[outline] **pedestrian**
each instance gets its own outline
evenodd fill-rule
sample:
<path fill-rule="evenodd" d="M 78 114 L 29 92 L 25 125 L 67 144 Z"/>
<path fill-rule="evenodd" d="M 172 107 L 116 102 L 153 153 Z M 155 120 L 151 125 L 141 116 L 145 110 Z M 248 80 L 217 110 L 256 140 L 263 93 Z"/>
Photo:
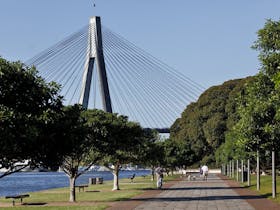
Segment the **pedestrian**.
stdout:
<path fill-rule="evenodd" d="M 163 178 L 163 170 L 159 165 L 155 170 L 157 181 L 157 188 L 160 189 L 162 188 Z"/>
<path fill-rule="evenodd" d="M 203 174 L 203 173 L 201 165 L 199 167 L 199 172 L 201 178 Z"/>
<path fill-rule="evenodd" d="M 208 172 L 209 170 L 207 165 L 203 165 L 201 168 L 203 177 L 203 180 L 207 181 Z"/>

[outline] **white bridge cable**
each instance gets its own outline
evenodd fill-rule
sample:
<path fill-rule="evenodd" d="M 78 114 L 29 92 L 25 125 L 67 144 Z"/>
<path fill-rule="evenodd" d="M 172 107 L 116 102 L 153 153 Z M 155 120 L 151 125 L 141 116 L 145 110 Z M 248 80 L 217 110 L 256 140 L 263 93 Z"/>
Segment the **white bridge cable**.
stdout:
<path fill-rule="evenodd" d="M 203 86 L 192 80 L 188 77 L 182 74 L 176 70 L 160 60 L 155 57 L 142 49 L 126 39 L 120 35 L 114 32 L 108 28 L 103 25 L 102 28 L 103 26 L 104 31 L 111 34 L 116 37 L 120 42 L 125 43 L 125 45 L 129 47 L 135 51 L 138 55 L 140 55 L 144 56 L 142 57 L 147 59 L 147 61 L 155 63 L 157 65 L 162 67 L 161 70 L 166 72 L 171 73 L 172 77 L 176 76 L 175 78 L 185 81 L 188 86 L 192 88 L 194 92 L 195 90 L 199 93 L 203 92 L 205 89 Z"/>
<path fill-rule="evenodd" d="M 137 120 L 137 117 L 135 116 L 135 112 L 133 112 L 133 109 L 135 109 L 135 107 L 132 107 L 130 103 L 126 98 L 121 96 L 125 90 L 121 88 L 118 84 L 118 82 L 112 82 L 114 81 L 118 81 L 119 79 L 123 79 L 117 74 L 113 74 L 115 73 L 111 71 L 108 71 L 108 82 L 110 85 L 111 100 L 113 101 L 112 106 L 113 111 L 116 113 L 121 113 L 124 115 L 125 115 L 129 116 L 130 120 L 135 121 Z M 107 69 L 110 68 L 108 69 L 115 68 L 111 65 L 113 65 L 110 59 L 106 59 L 106 63 Z M 121 112 L 119 111 L 121 107 L 126 107 L 126 110 Z M 129 88 L 127 94 L 132 97 L 134 96 L 131 94 Z M 140 111 L 141 116 L 143 115 L 142 111 L 141 113 Z M 131 113 L 131 115 L 127 114 L 130 113 Z"/>
<path fill-rule="evenodd" d="M 177 117 L 179 117 L 181 113 L 189 103 L 196 100 L 202 91 L 198 88 L 196 84 L 189 84 L 190 80 L 184 80 L 179 77 L 177 73 L 173 74 L 168 66 L 168 70 L 162 69 L 167 67 L 161 63 L 159 64 L 157 60 L 151 60 L 151 56 L 146 55 L 144 51 L 138 48 L 116 35 L 105 27 L 103 27 L 104 53 L 106 54 L 105 58 L 109 57 L 113 57 L 115 62 L 120 63 L 121 67 L 117 68 L 116 71 L 121 71 L 127 78 L 131 80 L 128 84 L 135 84 L 128 88 L 135 90 L 133 92 L 139 96 L 142 106 L 148 106 L 149 108 L 148 112 L 153 113 L 153 118 L 155 118 L 167 127 L 171 125 Z M 164 119 L 163 115 L 168 119 L 170 115 L 171 120 Z M 149 104 L 146 103 L 147 99 Z M 141 85 L 141 88 L 137 85 Z M 110 69 L 107 70 L 109 73 Z"/>
<path fill-rule="evenodd" d="M 66 49 L 58 56 L 53 59 L 51 65 L 46 66 L 51 70 L 45 72 L 47 73 L 49 72 L 49 75 L 45 78 L 47 79 L 51 79 L 55 78 L 56 79 L 58 83 L 62 84 L 62 81 L 61 81 L 66 75 L 62 73 L 69 73 L 69 65 L 71 65 L 75 62 L 77 62 L 77 55 L 82 54 L 80 53 L 85 53 L 86 41 L 86 37 L 87 36 L 81 37 L 73 43 L 71 43 L 71 48 Z"/>
<path fill-rule="evenodd" d="M 151 60 L 150 58 L 145 55 L 141 54 L 143 52 L 138 52 L 136 48 L 132 48 L 131 45 L 127 45 L 130 44 L 126 42 L 115 37 L 115 42 L 120 44 L 123 49 L 122 51 L 124 52 L 133 49 L 133 52 L 126 53 L 129 55 L 133 55 L 134 59 L 136 58 L 140 65 L 144 65 L 148 68 L 146 68 L 142 70 L 146 70 L 149 75 L 153 74 L 154 77 L 149 79 L 150 82 L 158 82 L 162 85 L 159 86 L 164 89 L 164 92 L 168 92 L 167 89 L 169 88 L 171 92 L 177 93 L 176 99 L 178 97 L 183 99 L 181 100 L 185 101 L 186 100 L 186 96 L 184 95 L 188 95 L 189 102 L 190 101 L 194 101 L 197 97 L 197 93 L 194 93 L 194 91 L 192 87 L 188 84 L 184 84 L 183 80 L 178 80 L 175 75 L 169 74 L 166 75 L 167 72 L 160 66 L 152 61 Z M 185 93 L 181 94 L 180 90 Z M 181 88 L 186 87 L 183 89 Z M 138 56 L 140 55 L 141 57 Z"/>
<path fill-rule="evenodd" d="M 131 88 L 128 87 L 127 79 L 122 73 L 117 70 L 121 68 L 119 67 L 119 63 L 114 62 L 114 58 L 109 56 L 106 56 L 106 51 L 104 51 L 105 55 L 105 61 L 108 74 L 109 74 L 108 81 L 110 85 L 110 91 L 116 92 L 114 93 L 116 94 L 111 94 L 112 98 L 112 101 L 117 100 L 121 102 L 117 104 L 120 106 L 114 106 L 116 103 L 112 103 L 114 105 L 113 110 L 116 112 L 120 112 L 125 115 L 129 116 L 132 121 L 139 121 L 139 116 L 145 124 L 149 124 L 147 120 L 150 119 L 145 116 L 146 111 L 148 110 L 142 110 L 142 108 L 146 106 L 141 106 L 140 103 L 134 103 L 137 94 L 131 92 Z M 108 40 L 106 38 L 104 41 L 104 45 L 107 45 Z M 138 117 L 134 114 L 138 112 Z M 124 78 L 126 81 L 123 83 Z M 125 95 L 127 96 L 122 96 Z"/>
<path fill-rule="evenodd" d="M 24 64 L 37 66 L 38 64 L 42 64 L 45 60 L 49 60 L 51 56 L 52 57 L 56 56 L 61 51 L 65 49 L 65 48 L 69 48 L 69 43 L 70 43 L 74 40 L 75 40 L 82 35 L 88 30 L 88 26 L 89 25 L 85 26 L 80 30 L 77 32 L 70 35 L 56 44 L 45 50 L 41 52 L 32 58 L 26 61 Z"/>
<path fill-rule="evenodd" d="M 76 103 L 78 102 L 79 94 L 78 88 L 79 90 L 82 84 L 81 80 L 83 72 L 84 64 L 86 59 L 86 55 L 88 50 L 88 34 L 87 36 L 88 29 L 88 25 L 77 32 L 49 48 L 33 58 L 27 61 L 26 64 L 30 66 L 34 66 L 38 69 L 40 74 L 48 81 L 55 81 L 61 85 L 61 90 L 60 94 L 64 96 L 65 101 L 64 104 L 66 105 Z"/>
<path fill-rule="evenodd" d="M 167 115 L 162 113 L 158 114 L 157 106 L 164 108 L 163 104 L 157 102 L 161 101 L 166 102 L 163 100 L 157 99 L 157 91 L 153 91 L 153 87 L 149 84 L 144 84 L 142 79 L 138 79 L 142 77 L 138 72 L 137 66 L 128 64 L 133 64 L 128 58 L 128 56 L 123 57 L 120 51 L 117 57 L 114 53 L 107 57 L 112 58 L 117 65 L 115 74 L 121 74 L 123 79 L 126 80 L 124 84 L 128 85 L 128 90 L 132 90 L 135 89 L 134 93 L 136 93 L 134 99 L 135 106 L 137 109 L 133 111 L 139 111 L 139 107 L 145 108 L 144 113 L 148 114 L 145 118 L 154 120 L 153 125 L 161 126 L 158 122 L 172 121 L 174 119 L 168 117 Z M 105 46 L 107 45 L 111 48 L 115 48 L 114 43 L 107 43 L 108 39 L 105 39 Z M 132 70 L 133 73 L 127 74 L 127 72 Z M 148 113 L 153 113 L 153 115 L 149 115 Z M 154 118 L 158 119 L 156 120 Z M 143 104 L 144 101 L 144 106 Z"/>
<path fill-rule="evenodd" d="M 153 120 L 152 125 L 159 127 L 161 127 L 159 123 L 162 123 L 168 121 L 166 118 L 166 112 L 164 113 L 157 113 L 160 111 L 159 107 L 164 108 L 161 103 L 164 100 L 157 98 L 159 96 L 154 95 L 150 86 L 141 82 L 141 80 L 137 80 L 137 74 L 127 74 L 122 72 L 124 71 L 117 71 L 114 73 L 119 74 L 120 74 L 126 85 L 126 92 L 133 92 L 135 96 L 130 97 L 131 102 L 133 100 L 135 108 L 134 112 L 138 112 L 142 110 L 145 114 L 144 119 L 150 119 L 152 122 Z M 121 69 L 122 70 L 126 68 L 120 64 L 121 68 L 117 67 L 117 69 Z M 121 61 L 116 61 L 115 57 L 113 62 L 123 63 L 121 64 L 125 63 Z M 113 56 L 111 54 L 110 58 L 115 56 Z M 128 97 L 130 96 L 122 96 L 124 97 Z"/>
<path fill-rule="evenodd" d="M 197 100 L 198 96 L 203 92 L 204 88 L 192 80 L 177 72 L 175 70 L 119 35 L 107 28 L 102 26 L 103 51 L 113 112 L 128 116 L 130 120 L 138 122 L 144 127 L 153 128 L 169 128 L 180 115 L 189 103 Z M 90 29 L 91 25 L 87 25 L 80 30 L 28 60 L 25 64 L 29 66 L 35 66 L 38 70 L 40 75 L 45 78 L 47 82 L 54 81 L 61 85 L 61 89 L 60 94 L 64 96 L 64 105 L 79 103 L 83 80 L 83 73 L 93 49 L 95 50 L 95 42 L 89 40 L 96 40 L 93 32 L 96 28 Z M 100 89 L 98 78 L 95 59 L 95 66 L 93 70 L 89 104 L 89 108 L 102 108 Z"/>
<path fill-rule="evenodd" d="M 112 44 L 113 45 L 120 51 L 117 52 L 122 60 L 121 63 L 127 63 L 127 65 L 133 65 L 130 67 L 130 71 L 133 71 L 132 76 L 134 76 L 138 75 L 141 80 L 137 80 L 138 82 L 142 84 L 142 88 L 149 87 L 150 93 L 152 96 L 155 92 L 156 95 L 153 96 L 161 95 L 160 96 L 160 98 L 171 99 L 172 99 L 172 97 L 175 101 L 177 98 L 168 91 L 164 90 L 164 85 L 160 84 L 158 78 L 160 77 L 157 75 L 154 76 L 159 77 L 154 80 L 154 81 L 150 79 L 150 74 L 155 72 L 149 71 L 152 67 L 143 65 L 143 62 L 139 61 L 136 57 L 137 56 L 131 56 L 134 54 L 128 53 L 127 53 L 122 56 L 124 50 L 113 44 L 115 43 L 113 41 Z M 177 103 L 175 103 L 175 107 L 174 107 L 174 103 L 169 103 L 170 100 L 159 100 L 163 102 L 164 103 L 159 105 L 169 106 L 172 105 L 172 109 L 173 108 L 177 108 Z M 181 107 L 176 111 L 181 111 L 180 109 Z M 147 71 L 147 73 L 146 74 L 143 70 Z M 155 91 L 155 90 L 159 90 L 160 91 Z M 114 55 L 114 53 L 111 54 Z M 154 99 L 154 97 L 151 98 Z"/>
<path fill-rule="evenodd" d="M 123 107 L 119 107 L 123 110 L 128 110 L 126 111 L 132 110 L 133 111 L 130 111 L 135 113 L 140 112 L 143 119 L 146 120 L 153 120 L 153 124 L 157 123 L 151 115 L 147 105 L 148 105 L 145 100 L 143 100 L 139 103 L 136 98 L 140 98 L 139 93 L 140 92 L 133 91 L 131 82 L 127 76 L 123 74 L 123 71 L 115 71 L 111 74 L 118 75 L 119 75 L 119 77 L 118 81 L 114 81 L 110 84 L 118 82 L 122 87 L 119 92 L 118 95 L 120 95 L 120 98 L 126 100 L 124 101 L 128 101 L 125 99 L 127 98 L 131 99 L 128 102 L 124 103 L 124 106 L 127 106 L 128 109 L 124 109 Z M 114 58 L 111 55 L 107 60 L 114 65 L 113 69 L 115 70 L 122 69 L 119 64 L 115 62 Z M 109 67 L 108 72 L 110 72 L 110 68 Z M 122 110 L 117 110 L 117 112 L 121 111 Z M 131 114 L 127 112 L 127 115 Z M 137 85 L 136 83 L 133 85 Z M 147 116 L 145 116 L 145 112 Z"/>

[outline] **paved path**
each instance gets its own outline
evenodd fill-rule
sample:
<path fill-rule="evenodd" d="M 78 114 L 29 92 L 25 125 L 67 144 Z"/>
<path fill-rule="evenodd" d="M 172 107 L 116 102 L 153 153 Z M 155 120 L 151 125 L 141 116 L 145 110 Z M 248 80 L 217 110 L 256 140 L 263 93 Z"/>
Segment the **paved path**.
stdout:
<path fill-rule="evenodd" d="M 222 180 L 218 177 L 214 175 L 210 174 L 208 181 L 197 180 L 195 181 L 181 181 L 176 184 L 172 186 L 167 190 L 165 190 L 149 202 L 145 202 L 135 208 L 137 210 L 143 210 L 141 209 L 150 210 L 166 209 L 183 210 L 221 210 L 253 210 L 254 208 L 245 200 L 240 196 L 232 189 Z"/>
<path fill-rule="evenodd" d="M 250 190 L 240 187 L 238 183 L 220 175 L 210 174 L 208 181 L 202 181 L 199 177 L 194 181 L 187 181 L 186 179 L 169 184 L 169 186 L 165 185 L 165 189 L 160 191 L 156 190 L 147 192 L 128 201 L 119 202 L 108 209 L 113 210 L 123 209 L 128 210 L 136 209 L 134 210 L 255 210 L 279 210 L 280 206 L 267 199 L 257 195 L 257 194 Z"/>

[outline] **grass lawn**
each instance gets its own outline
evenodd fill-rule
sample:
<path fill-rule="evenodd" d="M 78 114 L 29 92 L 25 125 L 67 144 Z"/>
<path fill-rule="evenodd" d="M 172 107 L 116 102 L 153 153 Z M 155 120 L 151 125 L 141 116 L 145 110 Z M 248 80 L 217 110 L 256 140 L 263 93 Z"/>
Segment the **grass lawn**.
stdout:
<path fill-rule="evenodd" d="M 76 203 L 72 203 L 68 202 L 69 198 L 69 188 L 61 188 L 29 193 L 30 197 L 22 199 L 25 205 L 20 205 L 18 200 L 16 200 L 16 207 L 0 207 L 1 210 L 9 209 L 13 208 L 19 210 L 24 209 L 61 210 L 87 210 L 91 209 L 96 210 L 101 210 L 110 206 L 107 202 L 119 201 L 126 200 L 142 193 L 146 190 L 155 189 L 156 185 L 155 181 L 151 181 L 150 177 L 147 176 L 146 178 L 142 177 L 135 177 L 134 182 L 130 184 L 130 179 L 121 179 L 119 185 L 121 190 L 117 191 L 112 191 L 113 184 L 112 181 L 106 181 L 102 184 L 96 185 L 91 185 L 87 188 L 85 188 L 85 192 L 80 192 L 76 188 Z M 12 204 L 11 199 L 6 199 L 2 197 L 0 200 L 0 205 L 3 204 L 7 205 Z M 163 180 L 169 181 L 179 177 L 177 176 L 168 177 Z"/>
<path fill-rule="evenodd" d="M 280 191 L 279 193 L 280 187 L 280 176 L 275 177 L 277 178 L 276 182 L 277 184 L 276 189 L 278 189 L 278 191 L 274 200 L 272 197 L 272 176 L 265 175 L 267 176 L 261 176 L 260 181 L 260 194 L 265 196 L 268 197 L 268 198 L 278 202 L 279 204 L 280 202 Z M 249 188 L 257 191 L 256 178 L 256 176 L 254 175 L 252 176 L 251 177 L 251 185 L 253 185 Z"/>
<path fill-rule="evenodd" d="M 275 177 L 278 179 L 276 181 L 277 185 L 276 187 L 278 192 L 277 192 L 275 200 L 273 197 L 272 199 L 272 176 L 267 175 L 265 176 L 261 176 L 260 179 L 260 191 L 257 191 L 257 184 L 256 175 L 251 175 L 251 185 L 249 188 L 259 193 L 259 194 L 264 196 L 272 200 L 278 202 L 276 203 L 280 203 L 280 176 Z M 247 181 L 242 184 L 243 186 L 247 186 Z"/>

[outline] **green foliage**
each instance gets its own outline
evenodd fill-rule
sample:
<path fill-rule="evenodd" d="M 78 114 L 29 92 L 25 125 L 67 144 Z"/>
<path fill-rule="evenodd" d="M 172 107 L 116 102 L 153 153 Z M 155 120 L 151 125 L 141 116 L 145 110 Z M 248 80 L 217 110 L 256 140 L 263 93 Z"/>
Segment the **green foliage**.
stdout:
<path fill-rule="evenodd" d="M 174 141 L 183 143 L 188 149 L 188 157 L 191 157 L 186 161 L 186 165 L 191 165 L 202 160 L 208 164 L 214 161 L 214 153 L 225 141 L 225 133 L 238 121 L 237 108 L 237 101 L 236 99 L 244 88 L 244 84 L 252 79 L 251 78 L 241 79 L 228 81 L 221 85 L 212 87 L 205 91 L 200 97 L 197 102 L 189 105 L 184 111 L 181 117 L 175 121 L 171 128 L 171 134 L 170 138 Z"/>
<path fill-rule="evenodd" d="M 87 125 L 87 119 L 83 115 L 83 109 L 80 105 L 76 105 L 65 107 L 63 111 L 63 115 L 60 120 L 60 122 L 64 127 L 60 129 L 59 133 L 61 133 L 61 140 L 64 144 L 62 148 L 61 154 L 63 157 L 62 168 L 66 173 L 70 177 L 76 178 L 83 172 L 78 172 L 78 168 L 82 165 L 87 166 L 96 163 L 96 153 L 93 151 L 98 150 L 95 148 L 96 138 L 89 138 L 89 134 L 96 136 L 97 131 L 92 131 Z"/>
<path fill-rule="evenodd" d="M 142 143 L 142 147 L 140 153 L 138 154 L 138 158 L 137 162 L 142 165 L 154 168 L 159 165 L 163 165 L 164 159 L 164 148 L 162 140 L 161 142 L 157 131 L 152 130 L 148 129 L 145 129 Z"/>
<path fill-rule="evenodd" d="M 265 152 L 270 149 L 279 150 L 279 144 L 280 134 L 279 130 L 280 124 L 279 117 L 280 113 L 279 110 L 280 100 L 279 96 L 280 92 L 279 86 L 280 64 L 280 22 L 269 20 L 265 24 L 264 28 L 258 31 L 258 39 L 254 44 L 253 48 L 259 51 L 259 58 L 261 62 L 261 70 L 258 74 L 253 82 L 249 84 L 240 103 L 239 111 L 241 118 L 235 129 L 240 132 L 239 144 L 244 146 L 250 151 L 255 151 L 259 150 Z"/>
<path fill-rule="evenodd" d="M 88 110 L 85 115 L 88 120 L 88 124 L 90 127 L 91 131 L 96 131 L 97 128 L 101 136 L 104 137 L 97 139 L 96 145 L 101 153 L 103 154 L 103 161 L 109 163 L 119 162 L 124 164 L 136 161 L 138 156 L 141 152 L 142 146 L 143 146 L 144 132 L 140 125 L 136 123 L 128 121 L 128 118 L 125 116 L 114 114 L 104 112 L 100 110 L 93 110 L 95 111 Z M 92 134 L 89 135 L 92 137 Z"/>
<path fill-rule="evenodd" d="M 148 137 L 154 138 L 153 136 L 144 131 L 138 123 L 128 121 L 128 118 L 125 116 L 105 112 L 98 110 L 93 111 L 87 111 L 86 115 L 88 119 L 88 124 L 91 130 L 95 132 L 97 130 L 101 134 L 102 138 L 98 139 L 95 145 L 102 156 L 100 163 L 107 167 L 114 175 L 114 183 L 113 190 L 119 190 L 118 181 L 118 174 L 120 169 L 123 164 L 135 163 L 139 163 L 139 161 L 143 160 L 142 151 L 146 151 L 149 144 L 148 141 L 151 139 Z M 91 133 L 88 137 L 91 138 Z"/>
<path fill-rule="evenodd" d="M 49 141 L 42 141 L 41 137 L 55 122 L 57 118 L 57 114 L 61 111 L 62 107 L 61 96 L 58 95 L 59 86 L 54 83 L 46 83 L 41 77 L 37 75 L 35 68 L 29 68 L 18 62 L 9 62 L 2 58 L 0 58 L 0 142 L 0 168 L 6 168 L 10 170 L 3 174 L 2 177 L 16 171 L 29 165 L 37 165 L 38 163 L 47 165 L 51 162 L 43 162 L 52 156 L 47 148 L 57 140 L 53 138 Z M 57 162 L 57 158 L 52 158 L 53 162 Z M 29 160 L 24 163 L 22 162 L 25 160 Z M 17 167 L 14 166 L 17 162 Z"/>
<path fill-rule="evenodd" d="M 184 168 L 189 165 L 192 164 L 194 156 L 194 154 L 192 150 L 190 148 L 190 144 L 187 142 L 174 141 L 170 139 L 167 139 L 164 143 L 163 141 L 164 151 L 164 156 L 165 158 L 163 163 L 162 164 L 165 168 L 173 170 L 177 168 Z"/>

